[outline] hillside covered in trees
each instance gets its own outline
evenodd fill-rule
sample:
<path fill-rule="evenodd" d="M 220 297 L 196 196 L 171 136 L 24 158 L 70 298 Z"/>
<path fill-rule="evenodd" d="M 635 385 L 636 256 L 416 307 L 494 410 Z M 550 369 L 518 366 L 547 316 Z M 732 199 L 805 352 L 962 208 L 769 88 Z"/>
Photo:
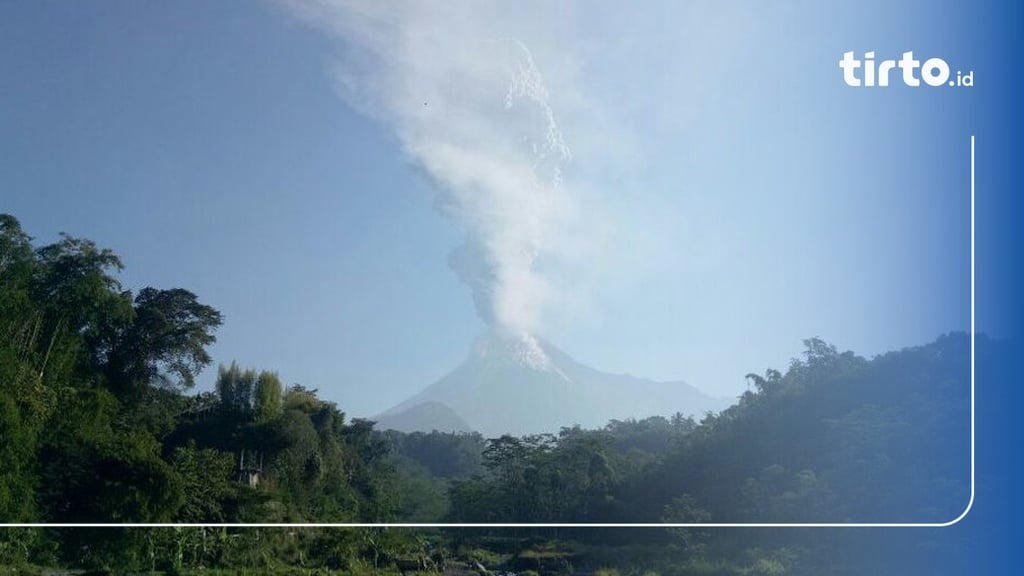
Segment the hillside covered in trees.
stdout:
<path fill-rule="evenodd" d="M 122 266 L 116 254 L 85 239 L 63 236 L 55 243 L 37 247 L 12 216 L 1 215 L 0 234 L 0 521 L 7 523 L 330 523 L 885 522 L 945 522 L 962 512 L 970 493 L 970 339 L 962 334 L 944 336 L 930 344 L 865 359 L 813 338 L 787 369 L 748 375 L 749 388 L 732 407 L 699 420 L 683 417 L 612 421 L 598 429 L 569 428 L 531 436 L 487 438 L 471 433 L 378 432 L 371 421 L 347 418 L 342 409 L 302 385 L 285 385 L 274 371 L 221 364 L 214 392 L 193 393 L 197 373 L 214 361 L 206 350 L 223 318 L 189 291 L 180 288 L 125 291 L 116 277 Z M 464 569 L 553 574 L 592 573 L 601 568 L 627 573 L 706 574 L 815 574 L 837 562 L 832 534 L 683 528 L 613 531 L 577 527 L 500 529 L 292 528 L 218 528 L 198 527 L 122 529 L 0 528 L 0 565 L 18 573 L 56 565 L 120 573 L 193 573 L 213 569 L 288 573 L 457 572 Z M 978 338 L 979 355 L 991 354 L 1000 344 Z"/>

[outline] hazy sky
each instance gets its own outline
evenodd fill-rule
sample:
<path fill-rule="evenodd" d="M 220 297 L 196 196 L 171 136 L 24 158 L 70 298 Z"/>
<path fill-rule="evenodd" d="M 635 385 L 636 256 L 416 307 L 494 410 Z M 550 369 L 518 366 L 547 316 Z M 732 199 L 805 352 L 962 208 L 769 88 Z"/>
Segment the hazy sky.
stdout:
<path fill-rule="evenodd" d="M 212 352 L 217 361 L 279 371 L 283 380 L 316 388 L 354 416 L 372 415 L 402 400 L 458 365 L 489 320 L 538 332 L 579 360 L 601 370 L 689 382 L 715 395 L 738 395 L 746 373 L 784 366 L 812 335 L 866 355 L 928 341 L 948 330 L 968 328 L 969 137 L 985 87 L 864 89 L 845 86 L 838 62 L 846 50 L 895 58 L 908 49 L 985 77 L 982 48 L 957 42 L 957 31 L 981 16 L 951 10 L 923 20 L 914 15 L 930 4 L 825 7 L 816 2 L 519 2 L 515 3 L 141 2 L 5 2 L 0 19 L 0 211 L 13 213 L 41 243 L 65 231 L 112 248 L 126 261 L 125 286 L 187 287 L 226 315 Z M 992 314 L 978 319 L 982 328 L 999 329 Z"/>

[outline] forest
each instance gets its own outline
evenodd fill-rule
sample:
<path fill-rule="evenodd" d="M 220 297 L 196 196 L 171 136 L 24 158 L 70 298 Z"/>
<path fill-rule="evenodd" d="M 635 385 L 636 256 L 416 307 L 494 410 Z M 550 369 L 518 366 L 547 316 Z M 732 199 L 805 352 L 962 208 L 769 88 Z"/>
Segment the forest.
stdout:
<path fill-rule="evenodd" d="M 963 512 L 971 492 L 971 340 L 967 334 L 945 334 L 931 343 L 865 358 L 812 337 L 788 367 L 747 374 L 747 389 L 728 410 L 692 417 L 682 406 L 593 429 L 570 427 L 534 436 L 485 438 L 476 433 L 377 431 L 372 421 L 351 418 L 314 388 L 292 383 L 269 367 L 246 367 L 220 360 L 214 391 L 195 392 L 197 375 L 215 361 L 208 352 L 223 316 L 185 288 L 126 290 L 118 279 L 123 266 L 115 252 L 73 235 L 39 247 L 11 215 L 0 215 L 0 522 L 8 524 L 122 523 L 191 524 L 173 527 L 87 528 L 45 526 L 0 528 L 0 574 L 65 573 L 114 574 L 590 574 L 613 575 L 865 573 L 864 545 L 882 549 L 910 546 L 903 537 L 880 537 L 867 532 L 665 527 L 632 528 L 556 527 L 229 527 L 236 523 L 511 523 L 524 524 L 665 523 L 835 523 L 948 522 Z M 977 337 L 978 356 L 997 354 L 1001 342 Z M 940 535 L 912 545 L 942 547 Z"/>

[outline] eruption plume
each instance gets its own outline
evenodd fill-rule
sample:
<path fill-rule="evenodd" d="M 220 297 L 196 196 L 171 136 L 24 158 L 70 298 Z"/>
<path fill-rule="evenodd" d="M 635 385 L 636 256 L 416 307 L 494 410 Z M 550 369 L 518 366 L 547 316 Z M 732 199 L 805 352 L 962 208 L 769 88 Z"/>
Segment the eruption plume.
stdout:
<path fill-rule="evenodd" d="M 515 39 L 492 34 L 478 2 L 377 2 L 312 0 L 289 2 L 296 15 L 338 38 L 343 49 L 336 65 L 340 91 L 350 105 L 385 124 L 395 134 L 405 153 L 433 179 L 439 192 L 437 208 L 465 231 L 465 242 L 451 253 L 448 264 L 471 290 L 478 314 L 490 327 L 521 333 L 534 332 L 553 296 L 551 284 L 544 277 L 541 264 L 574 208 L 572 198 L 563 185 L 563 170 L 571 156 L 552 111 L 543 78 L 528 47 Z"/>

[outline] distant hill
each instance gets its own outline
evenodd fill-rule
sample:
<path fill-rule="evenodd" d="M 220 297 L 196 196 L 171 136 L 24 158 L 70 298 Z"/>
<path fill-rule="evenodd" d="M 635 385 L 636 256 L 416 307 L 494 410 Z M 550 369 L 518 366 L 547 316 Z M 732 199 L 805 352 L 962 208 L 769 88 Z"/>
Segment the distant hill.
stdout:
<path fill-rule="evenodd" d="M 435 428 L 453 430 L 454 423 L 462 422 L 487 437 L 495 437 L 507 433 L 518 435 L 558 431 L 564 426 L 600 427 L 612 419 L 642 418 L 654 415 L 669 416 L 677 412 L 695 416 L 725 408 L 728 402 L 707 395 L 685 382 L 658 382 L 627 375 L 608 374 L 580 364 L 553 345 L 535 336 L 491 332 L 478 339 L 466 361 L 432 385 L 377 417 L 379 428 L 429 431 Z"/>
<path fill-rule="evenodd" d="M 651 521 L 684 493 L 718 522 L 949 522 L 970 507 L 972 478 L 972 341 L 966 333 L 945 335 L 930 344 L 893 351 L 868 359 L 835 348 L 818 339 L 806 340 L 805 359 L 792 361 L 785 373 L 769 370 L 764 376 L 750 375 L 752 387 L 734 405 L 703 423 L 699 430 L 653 466 L 634 478 L 621 497 L 629 502 L 618 521 Z M 979 366 L 1007 357 L 1004 346 L 977 336 Z"/>
<path fill-rule="evenodd" d="M 432 401 L 425 401 L 401 410 L 383 414 L 377 418 L 375 428 L 379 430 L 396 430 L 402 432 L 411 432 L 420 431 L 429 432 L 433 431 L 444 432 L 473 432 L 472 428 L 451 408 L 441 403 Z"/>

